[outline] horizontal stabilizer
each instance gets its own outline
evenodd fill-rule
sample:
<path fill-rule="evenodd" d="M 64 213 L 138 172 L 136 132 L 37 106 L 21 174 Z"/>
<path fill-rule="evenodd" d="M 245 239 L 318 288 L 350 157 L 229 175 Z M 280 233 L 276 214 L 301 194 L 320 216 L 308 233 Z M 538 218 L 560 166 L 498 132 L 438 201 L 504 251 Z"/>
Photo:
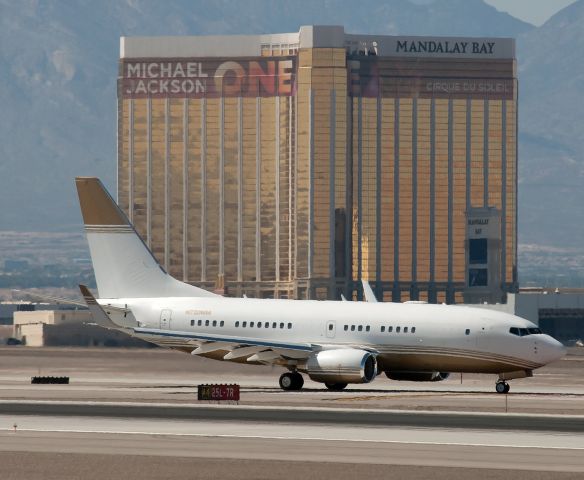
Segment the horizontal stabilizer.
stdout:
<path fill-rule="evenodd" d="M 97 325 L 104 328 L 110 329 L 114 329 L 118 330 L 123 329 L 120 325 L 115 324 L 109 317 L 101 306 L 85 285 L 79 285 L 80 290 L 94 320 Z"/>
<path fill-rule="evenodd" d="M 20 294 L 25 295 L 42 300 L 52 302 L 58 304 L 65 304 L 77 306 L 86 307 L 86 303 L 77 300 L 61 297 L 47 295 L 35 292 L 16 289 L 12 289 L 12 292 L 17 292 Z"/>

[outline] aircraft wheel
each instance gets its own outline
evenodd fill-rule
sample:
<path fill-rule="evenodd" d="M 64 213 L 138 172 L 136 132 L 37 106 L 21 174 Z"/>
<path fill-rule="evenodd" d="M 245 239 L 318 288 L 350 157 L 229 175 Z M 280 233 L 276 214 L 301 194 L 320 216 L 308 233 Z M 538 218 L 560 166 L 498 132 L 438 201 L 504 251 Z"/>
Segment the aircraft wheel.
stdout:
<path fill-rule="evenodd" d="M 510 387 L 508 383 L 503 381 L 500 381 L 496 383 L 496 392 L 500 394 L 505 394 L 509 392 L 510 388 Z"/>
<path fill-rule="evenodd" d="M 288 391 L 300 390 L 303 386 L 304 382 L 302 375 L 296 372 L 286 372 L 280 376 L 279 383 L 280 386 L 283 390 Z"/>
<path fill-rule="evenodd" d="M 342 391 L 347 385 L 347 383 L 325 383 L 326 388 L 332 391 Z"/>
<path fill-rule="evenodd" d="M 294 390 L 301 390 L 304 384 L 304 380 L 302 375 L 301 374 L 297 372 L 293 372 L 292 374 L 294 378 Z"/>

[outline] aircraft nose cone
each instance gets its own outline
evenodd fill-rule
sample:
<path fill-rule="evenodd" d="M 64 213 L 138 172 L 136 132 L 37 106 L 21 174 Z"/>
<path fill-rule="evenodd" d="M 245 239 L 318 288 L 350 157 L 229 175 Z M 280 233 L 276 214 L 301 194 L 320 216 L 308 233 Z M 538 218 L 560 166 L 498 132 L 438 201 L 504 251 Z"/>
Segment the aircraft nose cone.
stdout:
<path fill-rule="evenodd" d="M 552 337 L 547 336 L 545 343 L 545 349 L 546 363 L 552 362 L 561 358 L 567 354 L 567 348 L 563 344 Z"/>

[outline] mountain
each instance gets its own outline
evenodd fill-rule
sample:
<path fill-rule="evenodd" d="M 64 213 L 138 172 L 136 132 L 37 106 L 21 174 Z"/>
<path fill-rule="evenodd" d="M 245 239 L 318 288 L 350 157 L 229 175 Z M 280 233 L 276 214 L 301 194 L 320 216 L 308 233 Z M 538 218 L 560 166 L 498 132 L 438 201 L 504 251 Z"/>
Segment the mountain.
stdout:
<path fill-rule="evenodd" d="M 480 0 L 396 0 L 392 1 L 302 0 L 283 2 L 265 0 L 177 1 L 133 0 L 120 1 L 0 0 L 0 206 L 0 230 L 79 231 L 81 223 L 72 178 L 76 175 L 98 175 L 115 191 L 116 173 L 116 75 L 121 35 L 180 35 L 253 33 L 295 31 L 303 24 L 342 24 L 348 32 L 389 34 L 507 36 L 517 38 L 520 91 L 519 118 L 519 243 L 584 249 L 584 133 L 582 120 L 584 109 L 584 64 L 581 57 L 584 50 L 584 0 L 577 1 L 537 28 L 502 13 Z"/>
<path fill-rule="evenodd" d="M 584 248 L 584 94 L 584 64 L 582 60 L 584 49 L 584 0 L 579 0 L 556 14 L 543 25 L 519 36 L 518 46 L 520 98 L 519 103 L 519 221 L 520 243 L 531 244 L 536 243 L 555 246 Z"/>
<path fill-rule="evenodd" d="M 180 35 L 254 33 L 297 31 L 301 24 L 342 24 L 348 32 L 392 34 L 509 36 L 530 35 L 533 27 L 491 7 L 480 0 L 438 0 L 413 3 L 408 0 L 379 1 L 375 0 L 300 0 L 284 2 L 270 0 L 176 1 L 135 0 L 117 1 L 112 0 L 67 2 L 60 0 L 0 0 L 0 102 L 3 112 L 0 121 L 0 230 L 75 231 L 81 225 L 72 178 L 76 175 L 98 175 L 110 189 L 115 190 L 116 168 L 116 77 L 120 35 Z"/>

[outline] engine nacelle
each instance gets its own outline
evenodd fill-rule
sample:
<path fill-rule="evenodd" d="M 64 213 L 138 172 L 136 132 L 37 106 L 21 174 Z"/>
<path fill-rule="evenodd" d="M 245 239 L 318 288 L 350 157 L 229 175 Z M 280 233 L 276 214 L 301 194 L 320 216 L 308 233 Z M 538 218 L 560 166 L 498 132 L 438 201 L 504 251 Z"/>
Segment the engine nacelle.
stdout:
<path fill-rule="evenodd" d="M 367 351 L 354 349 L 335 349 L 317 352 L 311 355 L 306 362 L 305 370 L 311 379 L 317 382 L 330 383 L 367 383 L 371 381 L 375 378 L 377 371 L 377 364 L 375 355 Z"/>
<path fill-rule="evenodd" d="M 450 373 L 444 372 L 422 372 L 400 371 L 386 371 L 385 373 L 388 378 L 394 380 L 403 381 L 426 382 L 433 382 L 442 381 L 446 379 L 450 376 Z"/>

